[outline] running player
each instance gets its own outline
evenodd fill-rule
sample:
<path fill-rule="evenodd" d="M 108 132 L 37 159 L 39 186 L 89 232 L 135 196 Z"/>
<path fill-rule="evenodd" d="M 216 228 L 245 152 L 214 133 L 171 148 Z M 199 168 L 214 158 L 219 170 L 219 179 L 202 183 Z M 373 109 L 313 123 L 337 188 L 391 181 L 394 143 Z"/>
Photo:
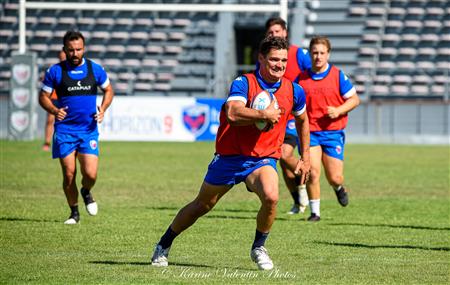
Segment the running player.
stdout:
<path fill-rule="evenodd" d="M 355 89 L 344 72 L 328 62 L 330 57 L 331 45 L 328 37 L 318 36 L 311 39 L 309 49 L 312 65 L 311 70 L 300 75 L 299 84 L 304 88 L 307 98 L 307 112 L 309 120 L 311 135 L 311 177 L 307 184 L 311 214 L 308 220 L 313 222 L 320 221 L 320 182 L 321 164 L 323 164 L 327 180 L 334 190 L 340 205 L 347 206 L 348 202 L 348 194 L 343 185 L 344 181 L 343 170 L 345 135 L 344 130 L 348 120 L 348 113 L 359 105 L 360 101 Z"/>
<path fill-rule="evenodd" d="M 281 148 L 282 152 L 280 160 L 280 165 L 282 169 L 283 177 L 286 185 L 293 199 L 294 203 L 288 214 L 297 214 L 300 212 L 304 212 L 308 204 L 308 197 L 305 184 L 300 185 L 298 180 L 293 171 L 295 167 L 297 160 L 294 155 L 294 150 L 298 142 L 298 137 L 295 128 L 295 121 L 293 116 L 291 115 L 287 124 L 285 138 Z M 294 82 L 302 72 L 306 72 L 311 66 L 310 56 L 307 50 L 291 44 L 288 51 L 288 60 L 284 77 Z M 265 26 L 266 36 L 273 36 L 288 39 L 288 32 L 286 23 L 281 17 L 275 17 L 267 20 Z"/>
<path fill-rule="evenodd" d="M 63 188 L 71 213 L 65 224 L 77 224 L 80 219 L 78 208 L 78 191 L 76 183 L 76 158 L 79 160 L 82 177 L 80 192 L 86 206 L 87 212 L 91 215 L 97 215 L 97 205 L 90 191 L 96 182 L 98 165 L 98 131 L 97 124 L 102 122 L 104 113 L 111 103 L 114 95 L 112 87 L 105 71 L 100 65 L 84 57 L 85 42 L 82 33 L 74 31 L 68 31 L 63 38 L 63 47 L 67 60 L 51 66 L 46 72 L 39 98 L 40 105 L 48 112 L 56 116 L 52 148 L 52 158 L 59 158 L 63 173 Z M 104 94 L 101 105 L 97 107 L 96 103 L 97 95 L 97 87 L 101 88 Z M 53 103 L 50 96 L 55 89 L 58 99 Z"/>
<path fill-rule="evenodd" d="M 42 150 L 46 151 L 50 151 L 51 142 L 53 134 L 55 118 L 56 117 L 52 114 L 47 112 L 46 123 L 45 128 L 44 139 L 44 143 L 42 147 Z M 66 60 L 66 56 L 63 50 L 61 50 L 58 55 L 60 62 Z M 53 90 L 51 97 L 52 102 L 53 101 L 57 100 L 56 90 Z"/>
<path fill-rule="evenodd" d="M 169 251 L 174 239 L 185 230 L 195 223 L 197 219 L 210 211 L 223 195 L 227 193 L 234 185 L 244 182 L 248 188 L 258 196 L 261 202 L 261 206 L 257 215 L 255 238 L 250 253 L 251 259 L 255 262 L 260 270 L 269 270 L 273 268 L 273 264 L 264 245 L 276 216 L 276 207 L 278 200 L 278 177 L 276 169 L 277 160 L 281 155 L 281 147 L 289 114 L 293 113 L 296 119 L 298 133 L 302 140 L 302 160 L 299 160 L 295 171 L 300 175 L 302 182 L 306 180 L 309 172 L 309 125 L 305 110 L 305 100 L 302 88 L 295 83 L 283 78 L 286 66 L 288 44 L 285 39 L 277 37 L 264 38 L 260 45 L 258 59 L 260 68 L 254 73 L 246 74 L 237 78 L 233 81 L 227 101 L 222 107 L 220 115 L 220 124 L 216 139 L 216 150 L 215 155 L 209 166 L 201 188 L 196 198 L 180 210 L 156 246 L 152 258 L 152 266 L 167 266 Z M 265 90 L 275 98 L 266 110 L 257 110 L 250 108 L 250 104 L 255 96 Z M 254 123 L 263 119 L 274 126 L 271 130 L 264 132 L 255 127 Z"/>

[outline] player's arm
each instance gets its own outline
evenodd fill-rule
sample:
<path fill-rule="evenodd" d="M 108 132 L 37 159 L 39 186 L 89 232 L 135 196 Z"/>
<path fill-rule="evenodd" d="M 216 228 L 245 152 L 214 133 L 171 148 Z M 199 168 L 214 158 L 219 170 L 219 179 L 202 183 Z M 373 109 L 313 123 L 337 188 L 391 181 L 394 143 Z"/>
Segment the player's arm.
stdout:
<path fill-rule="evenodd" d="M 49 113 L 55 115 L 56 119 L 59 121 L 63 120 L 66 116 L 67 114 L 66 109 L 67 111 L 67 107 L 61 108 L 56 107 L 53 103 L 51 99 L 51 93 L 49 93 L 43 90 L 40 91 L 39 100 L 39 104 Z"/>
<path fill-rule="evenodd" d="M 306 99 L 304 91 L 300 86 L 294 83 L 293 85 L 294 89 L 294 106 L 293 113 L 295 117 L 295 121 L 297 134 L 299 139 L 299 151 L 301 155 L 301 158 L 298 162 L 294 173 L 300 176 L 300 184 L 304 184 L 307 180 L 309 176 L 311 166 L 310 163 L 310 134 L 309 121 L 306 110 Z"/>
<path fill-rule="evenodd" d="M 295 121 L 297 133 L 299 140 L 300 145 L 298 147 L 302 158 L 298 161 L 297 166 L 294 172 L 295 174 L 300 175 L 300 184 L 304 184 L 308 180 L 311 165 L 310 164 L 310 135 L 309 122 L 308 117 L 306 112 L 304 112 L 299 116 L 295 116 Z"/>
<path fill-rule="evenodd" d="M 114 95 L 114 91 L 111 83 L 103 67 L 93 61 L 92 64 L 97 83 L 101 88 L 104 94 L 103 95 L 101 106 L 97 106 L 97 112 L 95 116 L 95 120 L 100 123 L 104 120 L 104 114 L 112 102 Z"/>
<path fill-rule="evenodd" d="M 100 123 L 102 122 L 104 117 L 104 113 L 108 108 L 112 102 L 114 95 L 114 91 L 111 84 L 108 84 L 103 90 L 104 93 L 101 105 L 97 107 L 98 111 L 96 115 L 95 114 L 95 119 Z"/>
<path fill-rule="evenodd" d="M 280 118 L 281 111 L 279 109 L 275 109 L 275 100 L 273 100 L 269 106 L 264 110 L 257 110 L 250 108 L 246 107 L 245 103 L 239 100 L 231 100 L 226 102 L 225 107 L 225 111 L 226 117 L 230 125 L 240 126 L 249 125 L 254 123 L 259 120 L 264 120 L 274 124 L 278 122 Z"/>

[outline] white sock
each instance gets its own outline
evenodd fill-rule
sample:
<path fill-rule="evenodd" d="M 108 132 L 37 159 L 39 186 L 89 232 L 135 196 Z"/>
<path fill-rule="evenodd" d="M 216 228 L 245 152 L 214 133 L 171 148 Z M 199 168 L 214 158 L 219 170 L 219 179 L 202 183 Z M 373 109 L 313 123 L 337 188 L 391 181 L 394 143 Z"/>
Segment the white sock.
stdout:
<path fill-rule="evenodd" d="M 317 215 L 318 216 L 320 216 L 320 199 L 316 199 L 314 200 L 309 200 L 311 212 L 313 215 L 313 213 Z"/>

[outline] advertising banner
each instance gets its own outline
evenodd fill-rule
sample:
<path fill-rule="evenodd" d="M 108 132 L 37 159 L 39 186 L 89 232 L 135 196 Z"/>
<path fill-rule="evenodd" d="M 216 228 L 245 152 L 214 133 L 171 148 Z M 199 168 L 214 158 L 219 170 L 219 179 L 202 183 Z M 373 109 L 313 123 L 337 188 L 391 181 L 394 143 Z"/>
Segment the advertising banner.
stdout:
<path fill-rule="evenodd" d="M 18 54 L 17 53 L 12 55 L 10 87 L 10 94 L 8 120 L 8 138 L 16 140 L 31 140 L 35 138 L 37 130 L 37 91 L 36 86 L 37 78 L 36 53 Z"/>
<path fill-rule="evenodd" d="M 103 123 L 99 125 L 100 140 L 123 141 L 181 141 L 214 140 L 219 123 L 219 117 L 220 109 L 225 99 L 198 99 L 190 97 L 148 97 L 144 96 L 124 97 L 116 96 L 106 113 Z M 98 97 L 98 104 L 101 104 L 101 97 Z"/>

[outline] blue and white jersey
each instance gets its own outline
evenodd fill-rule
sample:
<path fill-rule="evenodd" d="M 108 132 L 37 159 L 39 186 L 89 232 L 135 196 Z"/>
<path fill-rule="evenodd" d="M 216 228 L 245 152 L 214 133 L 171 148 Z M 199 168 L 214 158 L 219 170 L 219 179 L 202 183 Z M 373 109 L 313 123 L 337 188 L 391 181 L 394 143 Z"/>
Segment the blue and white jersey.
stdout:
<path fill-rule="evenodd" d="M 48 93 L 52 93 L 54 89 L 57 95 L 57 99 L 54 104 L 59 108 L 66 108 L 67 115 L 63 121 L 55 121 L 55 132 L 66 133 L 83 133 L 97 131 L 97 122 L 95 121 L 97 89 L 98 86 L 104 89 L 110 84 L 109 78 L 102 66 L 90 60 L 83 58 L 83 63 L 79 66 L 73 67 L 66 61 L 51 66 L 46 72 L 45 77 L 42 83 L 42 90 Z"/>

